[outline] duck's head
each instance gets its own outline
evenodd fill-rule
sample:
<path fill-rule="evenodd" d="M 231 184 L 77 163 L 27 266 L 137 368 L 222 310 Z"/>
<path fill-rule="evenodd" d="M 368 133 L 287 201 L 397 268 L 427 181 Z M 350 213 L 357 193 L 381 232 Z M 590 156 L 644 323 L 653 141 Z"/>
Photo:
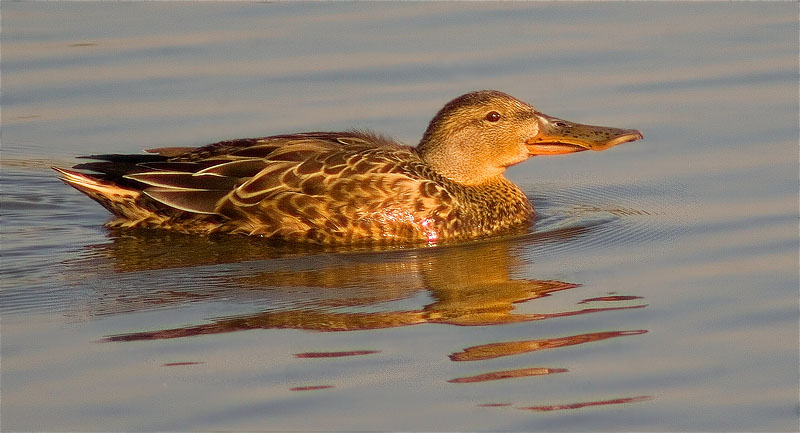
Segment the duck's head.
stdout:
<path fill-rule="evenodd" d="M 640 131 L 579 124 L 552 117 L 539 112 L 532 106 L 502 92 L 490 90 L 484 90 L 463 95 L 446 104 L 431 121 L 418 147 L 419 155 L 439 173 L 456 182 L 466 185 L 481 184 L 501 175 L 507 167 L 521 162 L 532 156 L 564 154 L 588 150 L 603 150 L 619 144 L 644 138 Z"/>

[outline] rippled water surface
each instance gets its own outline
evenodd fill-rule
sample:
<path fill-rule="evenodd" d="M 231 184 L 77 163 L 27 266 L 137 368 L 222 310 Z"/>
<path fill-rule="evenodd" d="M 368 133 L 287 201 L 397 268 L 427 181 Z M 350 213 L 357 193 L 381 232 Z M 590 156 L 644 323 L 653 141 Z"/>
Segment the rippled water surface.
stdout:
<path fill-rule="evenodd" d="M 381 4 L 3 3 L 2 42 L 2 404 L 2 430 L 794 430 L 798 429 L 798 7 L 796 3 Z M 200 145 L 224 139 L 314 130 L 369 128 L 415 144 L 436 111 L 454 96 L 483 87 L 503 90 L 531 103 L 545 113 L 580 122 L 641 129 L 646 139 L 605 151 L 532 159 L 507 173 L 527 193 L 540 213 L 525 234 L 458 245 L 368 251 L 276 246 L 255 238 L 190 236 L 158 231 L 104 229 L 107 211 L 59 181 L 48 166 L 76 164 L 75 155 L 137 151 L 147 147 Z"/>

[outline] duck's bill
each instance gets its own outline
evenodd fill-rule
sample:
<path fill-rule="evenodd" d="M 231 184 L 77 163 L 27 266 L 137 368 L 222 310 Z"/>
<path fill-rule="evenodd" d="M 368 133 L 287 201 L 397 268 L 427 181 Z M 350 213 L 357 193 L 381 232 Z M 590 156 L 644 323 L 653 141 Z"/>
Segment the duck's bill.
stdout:
<path fill-rule="evenodd" d="M 642 139 L 643 135 L 637 130 L 579 124 L 537 113 L 536 115 L 539 127 L 539 131 L 537 135 L 527 140 L 526 145 L 530 155 L 553 155 L 564 154 L 588 150 L 601 151 L 620 144 Z"/>

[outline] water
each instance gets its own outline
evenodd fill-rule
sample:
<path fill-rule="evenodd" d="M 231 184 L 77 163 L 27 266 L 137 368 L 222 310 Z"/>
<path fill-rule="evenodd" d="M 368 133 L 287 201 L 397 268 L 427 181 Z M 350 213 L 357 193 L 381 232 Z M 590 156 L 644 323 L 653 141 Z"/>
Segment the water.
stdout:
<path fill-rule="evenodd" d="M 2 370 L 2 429 L 16 430 L 798 430 L 798 7 L 797 3 L 386 4 L 4 3 L 3 7 L 2 112 Z M 526 191 L 540 214 L 526 234 L 460 245 L 380 251 L 274 247 L 252 238 L 187 236 L 156 231 L 114 231 L 104 228 L 107 211 L 57 180 L 49 165 L 70 166 L 77 155 L 136 151 L 150 147 L 200 145 L 223 139 L 313 130 L 369 128 L 415 144 L 432 115 L 451 98 L 482 87 L 504 90 L 549 114 L 578 122 L 641 129 L 646 139 L 604 152 L 537 158 L 511 169 L 508 176 Z"/>

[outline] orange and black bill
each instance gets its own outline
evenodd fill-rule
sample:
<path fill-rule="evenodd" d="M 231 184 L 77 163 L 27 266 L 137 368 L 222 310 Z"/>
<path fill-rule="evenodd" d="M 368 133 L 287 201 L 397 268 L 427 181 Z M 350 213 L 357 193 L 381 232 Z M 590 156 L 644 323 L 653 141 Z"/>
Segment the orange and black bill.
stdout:
<path fill-rule="evenodd" d="M 536 113 L 539 129 L 537 135 L 527 140 L 526 142 L 530 155 L 553 155 L 564 154 L 588 150 L 601 151 L 619 144 L 639 140 L 644 136 L 637 130 L 588 125 L 580 124 L 545 115 L 541 113 Z"/>

